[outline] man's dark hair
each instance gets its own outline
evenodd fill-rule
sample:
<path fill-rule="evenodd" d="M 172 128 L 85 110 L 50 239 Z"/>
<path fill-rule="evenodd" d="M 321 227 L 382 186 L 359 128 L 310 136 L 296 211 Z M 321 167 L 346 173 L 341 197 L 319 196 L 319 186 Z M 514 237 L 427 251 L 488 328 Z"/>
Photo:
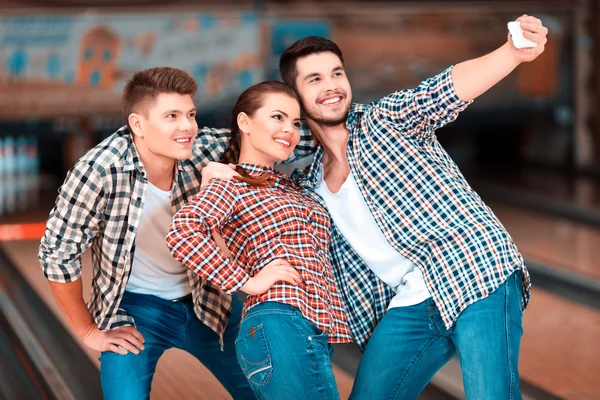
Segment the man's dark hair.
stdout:
<path fill-rule="evenodd" d="M 290 87 L 296 88 L 296 84 L 297 72 L 296 63 L 298 59 L 313 54 L 327 52 L 331 52 L 337 55 L 343 66 L 344 62 L 342 52 L 338 46 L 333 42 L 324 38 L 316 36 L 309 36 L 297 41 L 292 45 L 281 55 L 279 65 L 280 73 L 283 81 Z"/>

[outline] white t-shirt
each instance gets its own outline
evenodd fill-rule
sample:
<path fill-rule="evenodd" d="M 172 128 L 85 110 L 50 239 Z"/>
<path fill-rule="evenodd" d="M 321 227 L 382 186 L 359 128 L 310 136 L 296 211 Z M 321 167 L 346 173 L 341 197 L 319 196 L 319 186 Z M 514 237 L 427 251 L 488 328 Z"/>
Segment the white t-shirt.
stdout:
<path fill-rule="evenodd" d="M 338 193 L 332 193 L 322 179 L 317 191 L 324 200 L 335 224 L 341 233 L 360 257 L 379 278 L 394 289 L 396 294 L 390 303 L 389 308 L 414 305 L 420 303 L 430 297 L 422 274 L 420 270 L 391 246 L 378 226 L 369 209 L 351 172 Z"/>
<path fill-rule="evenodd" d="M 185 296 L 191 292 L 191 288 L 187 274 L 187 268 L 173 258 L 167 247 L 165 238 L 174 213 L 171 207 L 171 193 L 160 189 L 149 183 L 136 236 L 135 250 L 131 273 L 126 287 L 127 291 L 143 294 L 151 294 L 169 300 Z"/>

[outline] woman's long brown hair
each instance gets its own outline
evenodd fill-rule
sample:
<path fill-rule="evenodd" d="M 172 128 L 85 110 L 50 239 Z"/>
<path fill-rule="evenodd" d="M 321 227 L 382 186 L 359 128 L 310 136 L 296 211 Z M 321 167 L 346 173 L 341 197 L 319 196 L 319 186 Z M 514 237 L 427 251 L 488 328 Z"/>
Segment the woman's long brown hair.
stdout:
<path fill-rule="evenodd" d="M 238 125 L 237 120 L 238 115 L 242 112 L 246 113 L 250 118 L 263 105 L 265 96 L 270 94 L 281 93 L 288 95 L 298 101 L 298 97 L 294 90 L 283 83 L 279 81 L 266 81 L 254 85 L 245 90 L 239 97 L 232 111 L 231 124 L 230 128 L 231 132 L 231 138 L 228 146 L 220 159 L 221 163 L 234 164 L 238 163 L 241 150 L 241 132 Z M 268 173 L 266 172 L 258 176 L 253 176 L 246 170 L 238 166 L 236 170 L 241 176 L 240 180 L 251 185 L 260 186 L 267 186 L 271 185 L 267 181 Z"/>

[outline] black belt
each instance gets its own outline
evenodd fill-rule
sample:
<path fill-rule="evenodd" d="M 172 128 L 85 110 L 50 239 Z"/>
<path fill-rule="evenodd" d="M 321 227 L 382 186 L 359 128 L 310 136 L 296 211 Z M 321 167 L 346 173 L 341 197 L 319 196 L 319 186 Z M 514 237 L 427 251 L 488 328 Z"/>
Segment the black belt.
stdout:
<path fill-rule="evenodd" d="M 190 300 L 194 299 L 193 298 L 191 291 L 189 294 L 179 298 L 173 299 L 172 298 L 171 302 L 180 302 Z"/>

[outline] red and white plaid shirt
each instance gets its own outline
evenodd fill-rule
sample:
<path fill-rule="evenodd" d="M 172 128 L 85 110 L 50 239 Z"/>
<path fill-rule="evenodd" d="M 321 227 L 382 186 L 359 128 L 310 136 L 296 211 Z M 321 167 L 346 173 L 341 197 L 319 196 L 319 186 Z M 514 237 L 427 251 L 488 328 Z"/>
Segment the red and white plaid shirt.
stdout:
<path fill-rule="evenodd" d="M 254 306 L 262 302 L 271 301 L 289 304 L 299 309 L 303 316 L 329 335 L 329 342 L 339 343 L 352 341 L 343 304 L 335 282 L 329 257 L 331 221 L 325 208 L 309 197 L 303 196 L 301 190 L 285 175 L 271 168 L 249 164 L 241 164 L 252 176 L 268 172 L 269 187 L 258 187 L 239 181 L 214 180 L 175 214 L 167 236 L 167 244 L 175 258 L 228 294 L 234 293 L 266 265 L 276 259 L 283 259 L 296 268 L 304 281 L 296 286 L 280 281 L 263 294 L 247 296 L 243 316 Z M 211 238 L 215 232 L 222 236 L 233 256 L 229 259 Z"/>

